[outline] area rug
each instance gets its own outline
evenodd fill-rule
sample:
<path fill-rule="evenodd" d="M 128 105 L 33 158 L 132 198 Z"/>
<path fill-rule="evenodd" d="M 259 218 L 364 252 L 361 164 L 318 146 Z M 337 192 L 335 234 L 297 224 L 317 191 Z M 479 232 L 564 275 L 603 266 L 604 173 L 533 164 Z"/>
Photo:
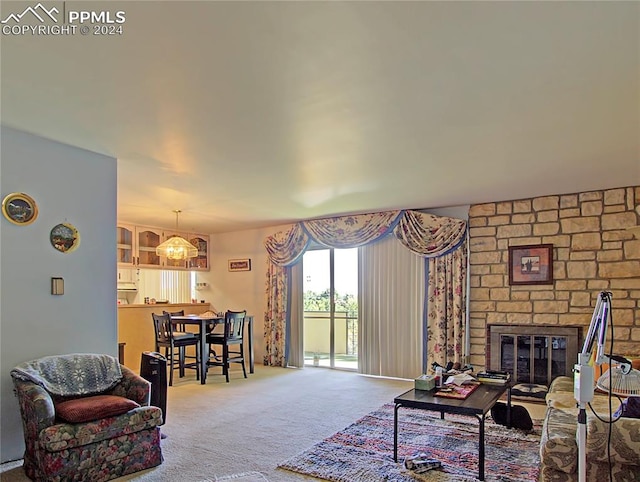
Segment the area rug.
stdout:
<path fill-rule="evenodd" d="M 394 405 L 386 404 L 357 421 L 348 427 L 279 465 L 280 468 L 335 482 L 413 481 L 456 482 L 478 480 L 478 439 L 479 421 L 473 417 L 446 414 L 442 421 L 438 412 L 404 408 L 399 409 L 398 464 L 393 461 L 393 417 Z M 505 482 L 534 482 L 538 480 L 539 470 L 539 445 L 541 433 L 541 421 L 536 421 L 533 430 L 526 432 L 497 425 L 487 416 L 485 423 L 485 480 Z M 439 460 L 442 464 L 441 468 L 418 474 L 404 468 L 403 458 L 419 453 L 426 453 L 428 457 Z"/>

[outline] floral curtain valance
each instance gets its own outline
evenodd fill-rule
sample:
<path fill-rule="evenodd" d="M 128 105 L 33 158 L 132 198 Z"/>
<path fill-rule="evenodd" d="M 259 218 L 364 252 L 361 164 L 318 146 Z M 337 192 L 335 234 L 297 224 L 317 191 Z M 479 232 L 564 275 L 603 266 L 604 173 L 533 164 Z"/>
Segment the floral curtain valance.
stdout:
<path fill-rule="evenodd" d="M 355 248 L 375 241 L 390 232 L 397 222 L 401 211 L 384 212 L 344 216 L 312 220 L 302 222 L 304 228 L 313 240 L 324 246 L 332 248 Z"/>
<path fill-rule="evenodd" d="M 312 240 L 324 246 L 335 248 L 351 248 L 361 246 L 375 241 L 392 231 L 398 240 L 411 251 L 423 257 L 435 257 L 443 255 L 460 244 L 465 237 L 466 225 L 465 220 L 437 216 L 416 211 L 393 211 L 310 220 L 297 223 L 289 230 L 276 233 L 264 240 L 270 261 L 279 266 L 288 266 L 297 263 Z"/>
<path fill-rule="evenodd" d="M 442 255 L 458 246 L 465 237 L 466 225 L 465 220 L 437 216 L 416 211 L 404 211 L 394 232 L 397 239 L 411 251 L 424 257 L 437 257 Z"/>
<path fill-rule="evenodd" d="M 428 334 L 429 347 L 425 346 L 423 365 L 425 371 L 428 362 L 437 361 L 441 364 L 452 358 L 458 362 L 464 339 L 465 315 L 466 222 L 462 220 L 422 213 L 417 211 L 390 211 L 379 213 L 345 216 L 300 222 L 267 238 L 265 244 L 269 259 L 269 269 L 267 275 L 267 310 L 265 314 L 265 365 L 287 366 L 290 346 L 291 310 L 290 282 L 293 266 L 299 262 L 312 241 L 331 248 L 354 248 L 373 242 L 392 232 L 405 247 L 428 260 L 429 272 L 429 291 L 426 295 L 424 329 Z M 297 319 L 295 323 L 302 323 L 302 319 Z"/>
<path fill-rule="evenodd" d="M 289 231 L 280 231 L 269 237 L 265 240 L 265 245 L 270 261 L 278 266 L 288 266 L 296 263 L 301 255 L 305 252 L 309 244 L 310 239 L 303 228 L 302 223 L 296 223 Z"/>

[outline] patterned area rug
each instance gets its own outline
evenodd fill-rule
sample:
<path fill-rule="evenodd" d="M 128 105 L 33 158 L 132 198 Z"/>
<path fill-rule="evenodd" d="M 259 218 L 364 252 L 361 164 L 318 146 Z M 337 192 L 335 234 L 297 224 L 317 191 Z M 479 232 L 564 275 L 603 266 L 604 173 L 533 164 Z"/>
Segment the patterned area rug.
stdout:
<path fill-rule="evenodd" d="M 386 404 L 348 427 L 283 463 L 278 467 L 288 470 L 336 482 L 368 481 L 372 482 L 385 481 L 401 482 L 406 481 L 453 482 L 478 480 L 478 435 L 479 423 L 477 418 L 446 414 L 442 421 L 438 412 L 401 408 L 399 412 L 398 463 L 393 462 L 393 404 Z M 534 482 L 538 480 L 539 470 L 539 445 L 541 433 L 541 421 L 535 421 L 533 430 L 529 432 L 504 427 L 494 423 L 488 415 L 485 421 L 485 480 L 505 482 Z M 404 468 L 403 458 L 422 452 L 440 461 L 443 467 L 421 474 L 416 474 Z"/>

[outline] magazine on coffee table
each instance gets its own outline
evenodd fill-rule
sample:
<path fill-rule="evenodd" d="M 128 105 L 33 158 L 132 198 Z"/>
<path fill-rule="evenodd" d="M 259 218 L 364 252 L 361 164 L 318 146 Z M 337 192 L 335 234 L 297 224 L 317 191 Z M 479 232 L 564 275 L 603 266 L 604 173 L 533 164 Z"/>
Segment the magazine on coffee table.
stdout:
<path fill-rule="evenodd" d="M 446 385 L 442 388 L 437 389 L 439 390 L 433 396 L 439 397 L 457 399 L 465 399 L 474 391 L 480 386 L 480 382 L 468 382 L 462 385 L 450 384 Z"/>

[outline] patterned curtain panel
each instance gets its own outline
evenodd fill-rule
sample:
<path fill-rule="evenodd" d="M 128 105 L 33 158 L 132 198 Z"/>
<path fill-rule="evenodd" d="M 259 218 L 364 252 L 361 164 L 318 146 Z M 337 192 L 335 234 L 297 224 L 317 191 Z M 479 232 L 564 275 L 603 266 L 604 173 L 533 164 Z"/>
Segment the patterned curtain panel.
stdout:
<path fill-rule="evenodd" d="M 264 327 L 265 352 L 264 359 L 264 365 L 271 366 L 287 366 L 285 354 L 285 344 L 287 340 L 285 335 L 287 324 L 287 307 L 288 287 L 291 268 L 277 265 L 269 261 L 267 269 L 266 293 L 267 295 L 267 310 L 265 314 Z"/>
<path fill-rule="evenodd" d="M 308 247 L 310 240 L 301 223 L 297 223 L 289 230 L 276 233 L 265 240 L 265 245 L 270 261 L 279 266 L 288 266 L 297 263 Z"/>
<path fill-rule="evenodd" d="M 265 240 L 269 261 L 266 292 L 268 309 L 265 315 L 265 365 L 287 366 L 285 348 L 288 344 L 286 327 L 290 326 L 291 314 L 287 306 L 291 273 L 289 267 L 299 262 L 312 240 L 327 247 L 338 248 L 350 248 L 362 246 L 377 240 L 392 230 L 398 240 L 411 251 L 438 263 L 429 262 L 430 272 L 427 309 L 429 357 L 439 357 L 439 354 L 459 353 L 448 360 L 459 361 L 464 345 L 466 278 L 466 221 L 412 211 L 391 211 L 306 221 L 293 225 L 291 229 L 274 234 Z M 459 306 L 461 311 L 453 308 Z"/>
<path fill-rule="evenodd" d="M 355 248 L 375 241 L 388 233 L 395 226 L 401 212 L 397 211 L 386 212 L 328 218 L 305 221 L 302 224 L 313 240 L 325 246 L 332 248 Z"/>
<path fill-rule="evenodd" d="M 464 220 L 442 217 L 415 211 L 405 211 L 394 231 L 396 238 L 406 247 L 413 252 L 428 258 L 440 256 L 453 249 L 465 238 L 466 230 L 466 224 Z"/>
<path fill-rule="evenodd" d="M 427 293 L 427 368 L 435 361 L 444 366 L 448 361 L 463 363 L 466 321 L 465 312 L 466 307 L 467 251 L 466 239 L 457 249 L 443 256 L 429 259 L 429 267 Z"/>

